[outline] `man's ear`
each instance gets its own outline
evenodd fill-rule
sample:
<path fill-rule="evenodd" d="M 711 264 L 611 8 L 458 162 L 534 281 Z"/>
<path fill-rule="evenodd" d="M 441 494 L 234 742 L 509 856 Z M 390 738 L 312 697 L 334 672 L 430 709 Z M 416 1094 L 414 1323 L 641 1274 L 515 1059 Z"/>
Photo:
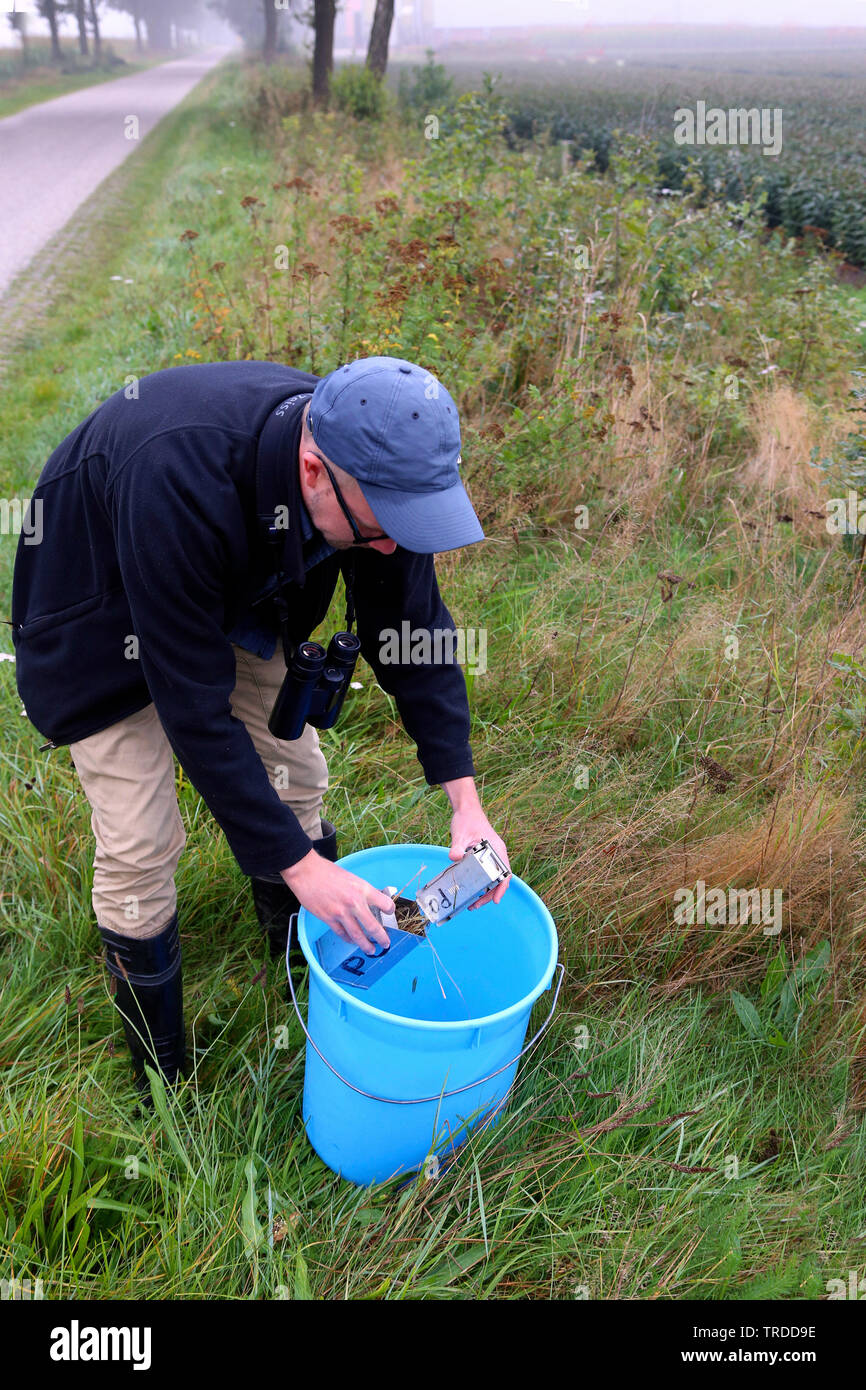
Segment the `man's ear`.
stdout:
<path fill-rule="evenodd" d="M 319 486 L 320 479 L 325 476 L 324 469 L 319 458 L 313 451 L 312 446 L 302 447 L 301 452 L 301 465 L 305 481 L 308 486 L 315 488 Z M 311 474 L 315 475 L 315 480 L 311 479 Z"/>

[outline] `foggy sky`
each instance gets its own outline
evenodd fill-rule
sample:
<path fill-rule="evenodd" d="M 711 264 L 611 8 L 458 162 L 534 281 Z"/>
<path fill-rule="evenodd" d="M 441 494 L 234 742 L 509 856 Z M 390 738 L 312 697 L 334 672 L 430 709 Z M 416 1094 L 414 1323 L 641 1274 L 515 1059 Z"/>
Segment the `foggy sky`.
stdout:
<path fill-rule="evenodd" d="M 757 26 L 853 27 L 866 29 L 866 0 L 826 0 L 818 6 L 811 0 L 727 0 L 723 6 L 704 8 L 689 0 L 532 0 L 528 5 L 525 0 L 433 0 L 436 27 L 454 28 L 547 25 L 603 29 L 604 25 L 640 25 L 653 24 Z M 129 36 L 134 30 L 124 14 L 101 8 L 102 28 L 106 36 Z M 31 15 L 28 30 L 33 36 L 47 31 L 47 25 L 36 16 L 34 0 L 15 0 L 15 8 Z M 5 20 L 5 13 L 12 8 L 13 0 L 0 0 L 0 43 L 15 44 L 15 37 Z M 74 22 L 64 16 L 61 32 L 73 32 Z M 395 0 L 396 14 L 407 0 Z M 296 0 L 296 8 L 303 8 L 303 0 Z M 250 5 L 258 5 L 261 0 L 249 0 Z M 338 0 L 338 8 L 343 9 L 343 0 Z"/>
<path fill-rule="evenodd" d="M 662 24 L 759 25 L 774 26 L 792 24 L 816 27 L 847 26 L 866 27 L 866 0 L 829 0 L 817 6 L 812 0 L 726 0 L 725 5 L 704 8 L 686 0 L 533 0 L 529 6 L 525 0 L 434 0 L 436 25 L 453 27 L 546 24 L 583 26 L 611 24 L 632 25 L 655 23 Z"/>

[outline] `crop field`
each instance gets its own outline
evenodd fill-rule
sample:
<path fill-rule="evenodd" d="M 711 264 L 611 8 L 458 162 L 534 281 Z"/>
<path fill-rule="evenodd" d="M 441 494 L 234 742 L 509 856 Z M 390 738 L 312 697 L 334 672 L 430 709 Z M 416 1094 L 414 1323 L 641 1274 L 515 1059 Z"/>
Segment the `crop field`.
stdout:
<path fill-rule="evenodd" d="M 691 162 L 711 196 L 737 202 L 765 198 L 764 220 L 798 237 L 810 226 L 816 239 L 837 248 L 856 267 L 866 267 L 866 138 L 863 115 L 866 82 L 866 42 L 862 31 L 852 30 L 833 47 L 823 48 L 821 34 L 810 35 L 808 50 L 803 34 L 726 29 L 677 31 L 672 25 L 666 33 L 614 29 L 553 32 L 531 46 L 500 43 L 481 50 L 448 46 L 437 55 L 453 77 L 457 91 L 480 83 L 483 69 L 498 75 L 507 113 L 506 138 L 514 146 L 542 138 L 554 145 L 569 140 L 568 159 L 588 149 L 597 168 L 605 169 L 620 136 L 635 131 L 659 142 L 659 185 L 681 190 Z M 733 147 L 677 145 L 674 140 L 675 112 L 703 100 L 707 108 L 779 110 L 780 152 L 765 156 L 758 143 Z M 561 162 L 562 149 L 555 149 L 552 158 Z"/>

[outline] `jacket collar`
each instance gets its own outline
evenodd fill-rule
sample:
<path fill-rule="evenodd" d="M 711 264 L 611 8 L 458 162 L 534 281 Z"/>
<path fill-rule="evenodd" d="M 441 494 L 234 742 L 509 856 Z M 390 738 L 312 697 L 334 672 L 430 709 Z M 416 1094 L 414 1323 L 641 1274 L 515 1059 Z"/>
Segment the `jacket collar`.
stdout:
<path fill-rule="evenodd" d="M 256 514 L 260 533 L 270 549 L 271 537 L 285 536 L 284 542 L 279 552 L 281 568 L 286 580 L 304 586 L 305 578 L 300 485 L 298 459 L 303 409 L 313 392 L 303 392 L 288 397 L 271 411 L 259 435 L 256 464 Z"/>

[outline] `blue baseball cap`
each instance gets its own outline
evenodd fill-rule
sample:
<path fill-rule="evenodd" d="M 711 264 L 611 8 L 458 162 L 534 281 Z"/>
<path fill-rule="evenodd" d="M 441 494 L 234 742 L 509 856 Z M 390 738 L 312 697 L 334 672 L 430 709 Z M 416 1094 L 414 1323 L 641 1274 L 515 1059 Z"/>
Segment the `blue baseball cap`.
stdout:
<path fill-rule="evenodd" d="M 433 375 L 416 364 L 386 355 L 362 358 L 334 370 L 318 383 L 311 397 L 307 423 L 317 446 L 327 457 L 356 479 L 382 530 L 404 548 L 417 553 L 442 552 L 483 540 L 485 536 L 459 475 L 461 438 L 457 407 L 451 395 Z"/>

